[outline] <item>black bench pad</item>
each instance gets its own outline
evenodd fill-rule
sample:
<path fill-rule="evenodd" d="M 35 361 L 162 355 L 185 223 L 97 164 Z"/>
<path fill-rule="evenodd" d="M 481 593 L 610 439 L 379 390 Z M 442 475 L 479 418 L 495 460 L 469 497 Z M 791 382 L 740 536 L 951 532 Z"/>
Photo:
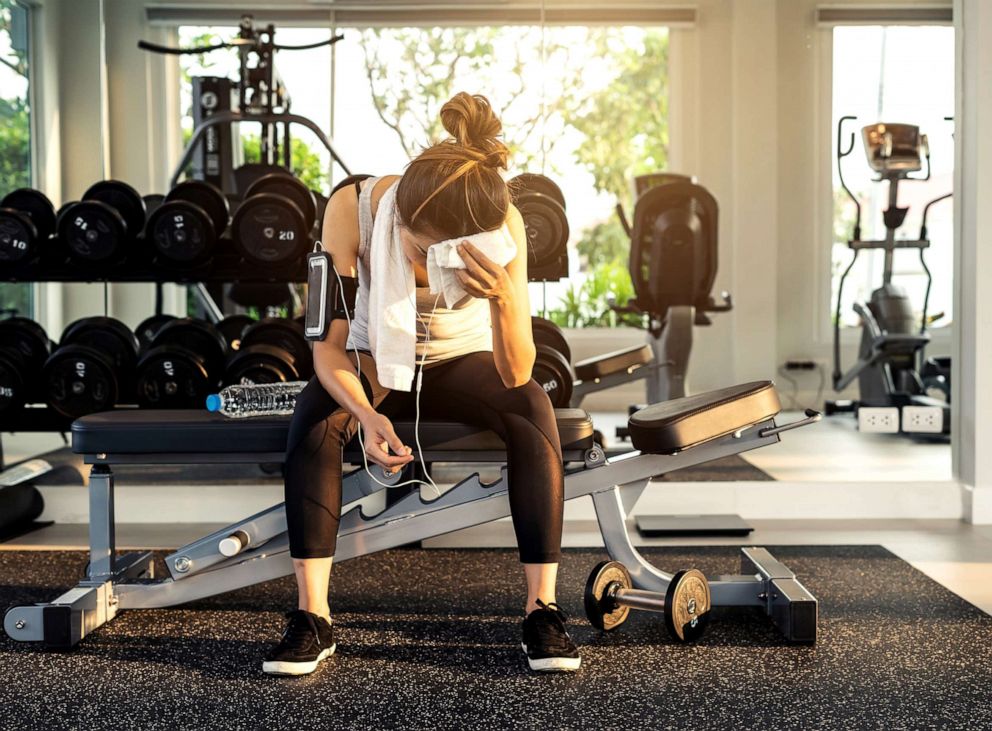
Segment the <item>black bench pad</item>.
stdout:
<path fill-rule="evenodd" d="M 280 453 L 285 451 L 290 417 L 258 417 L 235 419 L 202 410 L 139 410 L 135 409 L 98 413 L 77 419 L 72 425 L 72 451 L 82 454 L 254 453 Z M 424 450 L 500 451 L 504 449 L 503 441 L 492 431 L 456 422 L 426 420 L 420 423 L 420 441 Z M 563 450 L 583 450 L 593 446 L 593 427 L 589 415 L 581 409 L 556 409 L 556 415 Z M 394 425 L 400 438 L 412 448 L 414 444 L 414 421 L 396 420 Z M 345 450 L 357 452 L 358 446 L 355 439 Z"/>
<path fill-rule="evenodd" d="M 673 453 L 732 433 L 775 416 L 781 409 L 777 393 L 771 381 L 757 381 L 651 405 L 635 413 L 629 420 L 629 431 L 634 448 L 649 453 Z"/>
<path fill-rule="evenodd" d="M 577 380 L 584 381 L 600 378 L 632 368 L 648 364 L 653 359 L 653 353 L 649 345 L 633 346 L 593 357 L 577 362 L 574 368 Z"/>

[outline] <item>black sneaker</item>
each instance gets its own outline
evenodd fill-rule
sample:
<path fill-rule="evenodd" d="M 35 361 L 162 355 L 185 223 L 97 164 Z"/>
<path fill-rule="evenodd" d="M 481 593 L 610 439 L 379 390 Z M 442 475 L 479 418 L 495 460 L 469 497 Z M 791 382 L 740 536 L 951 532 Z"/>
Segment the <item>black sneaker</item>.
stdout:
<path fill-rule="evenodd" d="M 531 612 L 523 621 L 523 632 L 522 649 L 526 656 L 531 670 L 549 672 L 572 672 L 579 669 L 581 661 L 578 651 L 565 628 L 567 616 L 556 603 L 546 604 L 538 599 L 537 603 L 540 608 Z"/>
<path fill-rule="evenodd" d="M 313 672 L 321 660 L 332 655 L 336 648 L 333 638 L 332 624 L 322 617 L 304 610 L 298 609 L 285 613 L 289 623 L 283 633 L 281 641 L 265 658 L 262 667 L 264 673 L 283 675 L 301 675 Z"/>

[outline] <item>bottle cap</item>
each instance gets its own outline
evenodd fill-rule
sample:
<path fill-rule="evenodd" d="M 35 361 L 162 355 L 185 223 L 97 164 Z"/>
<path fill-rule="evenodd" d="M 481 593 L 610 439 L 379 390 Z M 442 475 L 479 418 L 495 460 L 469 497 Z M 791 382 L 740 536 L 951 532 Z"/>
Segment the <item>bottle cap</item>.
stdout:
<path fill-rule="evenodd" d="M 208 411 L 213 412 L 219 411 L 222 405 L 222 397 L 218 394 L 209 394 L 206 399 L 206 407 Z"/>

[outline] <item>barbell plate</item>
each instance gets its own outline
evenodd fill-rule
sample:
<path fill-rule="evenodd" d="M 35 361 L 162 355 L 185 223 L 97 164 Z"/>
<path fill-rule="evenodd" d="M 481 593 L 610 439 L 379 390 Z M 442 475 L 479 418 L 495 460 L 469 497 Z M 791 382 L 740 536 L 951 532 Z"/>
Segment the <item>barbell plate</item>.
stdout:
<path fill-rule="evenodd" d="M 565 408 L 569 406 L 573 390 L 574 381 L 570 364 L 561 353 L 545 345 L 537 344 L 535 361 L 532 372 L 532 376 L 544 389 L 555 408 Z"/>
<path fill-rule="evenodd" d="M 298 206 L 304 217 L 308 229 L 313 226 L 316 216 L 316 202 L 313 192 L 301 181 L 290 174 L 276 173 L 270 173 L 259 178 L 249 186 L 245 193 L 245 200 L 260 194 L 267 193 L 282 196 L 291 200 Z"/>
<path fill-rule="evenodd" d="M 529 269 L 541 268 L 554 263 L 560 258 L 562 252 L 567 246 L 569 235 L 569 227 L 565 212 L 559 203 L 550 197 L 540 193 L 529 192 L 519 195 L 516 204 L 523 220 L 527 238 Z"/>
<path fill-rule="evenodd" d="M 566 201 L 560 188 L 553 180 L 546 176 L 534 173 L 523 173 L 516 176 L 508 182 L 508 186 L 514 199 L 524 192 L 534 192 L 549 196 L 561 205 L 562 209 L 567 209 Z"/>
<path fill-rule="evenodd" d="M 18 264 L 31 258 L 37 254 L 40 241 L 39 232 L 28 214 L 11 208 L 0 208 L 0 265 L 7 264 Z"/>
<path fill-rule="evenodd" d="M 119 212 L 126 224 L 128 237 L 134 237 L 143 229 L 146 217 L 146 207 L 141 195 L 132 187 L 123 181 L 115 180 L 107 180 L 95 183 L 87 189 L 82 198 L 83 201 L 100 201 L 110 206 Z"/>
<path fill-rule="evenodd" d="M 603 561 L 594 568 L 587 581 L 584 596 L 584 605 L 587 617 L 593 626 L 604 631 L 610 631 L 624 623 L 629 615 L 630 607 L 620 606 L 609 599 L 608 592 L 613 588 L 628 589 L 632 587 L 632 580 L 628 570 L 622 563 L 615 561 Z"/>
<path fill-rule="evenodd" d="M 259 265 L 282 265 L 298 260 L 309 244 L 310 228 L 298 206 L 286 197 L 270 193 L 261 193 L 244 201 L 234 214 L 232 225 L 233 238 L 245 259 Z"/>
<path fill-rule="evenodd" d="M 184 201 L 194 204 L 207 213 L 215 234 L 219 237 L 227 227 L 230 217 L 229 203 L 222 190 L 210 183 L 205 181 L 191 180 L 182 182 L 170 191 L 167 197 L 167 201 Z"/>
<path fill-rule="evenodd" d="M 708 623 L 712 605 L 710 589 L 705 575 L 696 569 L 678 571 L 671 579 L 666 594 L 664 615 L 667 629 L 671 636 L 678 642 L 693 642 L 702 636 Z"/>
<path fill-rule="evenodd" d="M 0 208 L 9 208 L 19 211 L 28 215 L 36 228 L 40 239 L 44 240 L 50 237 L 55 232 L 56 216 L 54 207 L 49 198 L 39 191 L 31 188 L 21 188 L 8 193 L 0 202 Z"/>

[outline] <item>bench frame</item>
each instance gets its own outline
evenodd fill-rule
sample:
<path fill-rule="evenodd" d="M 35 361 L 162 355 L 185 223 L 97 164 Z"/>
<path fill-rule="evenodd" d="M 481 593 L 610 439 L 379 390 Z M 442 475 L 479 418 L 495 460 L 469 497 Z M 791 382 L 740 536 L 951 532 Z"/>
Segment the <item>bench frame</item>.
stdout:
<path fill-rule="evenodd" d="M 89 527 L 90 561 L 85 578 L 75 587 L 50 603 L 10 608 L 4 619 L 4 629 L 13 640 L 42 642 L 49 647 L 70 648 L 125 609 L 169 607 L 293 574 L 282 503 L 235 523 L 172 552 L 165 559 L 170 576 L 154 580 L 153 555 L 149 551 L 116 556 L 113 464 L 238 463 L 281 463 L 285 457 L 280 453 L 99 454 L 85 454 L 85 462 L 93 465 L 89 487 Z M 809 419 L 778 427 L 772 417 L 730 435 L 672 454 L 650 454 L 633 451 L 608 460 L 600 447 L 566 453 L 565 501 L 588 495 L 592 499 L 607 553 L 629 568 L 635 588 L 665 593 L 673 576 L 651 565 L 632 545 L 625 519 L 653 477 L 779 442 L 780 432 L 808 423 Z M 498 480 L 486 484 L 474 473 L 432 500 L 425 500 L 415 491 L 375 515 L 367 515 L 356 501 L 382 489 L 361 469 L 348 473 L 343 482 L 343 505 L 335 563 L 510 516 L 505 465 Z M 816 639 L 817 601 L 788 569 L 763 548 L 741 548 L 741 574 L 709 577 L 713 606 L 749 606 L 763 609 L 789 641 L 811 643 Z M 504 452 L 425 451 L 425 461 L 504 462 Z M 220 540 L 237 535 L 242 539 L 241 550 L 231 556 L 220 553 Z M 399 482 L 402 473 L 385 480 L 380 468 L 374 467 L 383 481 Z"/>

